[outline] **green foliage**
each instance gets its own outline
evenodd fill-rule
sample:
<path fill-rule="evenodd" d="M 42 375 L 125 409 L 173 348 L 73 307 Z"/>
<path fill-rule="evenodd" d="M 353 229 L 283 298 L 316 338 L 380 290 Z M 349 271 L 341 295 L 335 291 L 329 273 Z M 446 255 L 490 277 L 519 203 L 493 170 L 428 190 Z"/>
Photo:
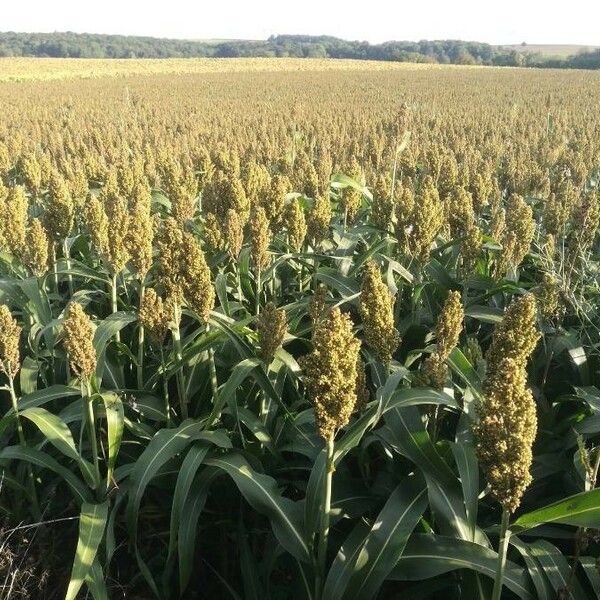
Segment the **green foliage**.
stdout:
<path fill-rule="evenodd" d="M 271 36 L 267 41 L 254 41 L 236 40 L 220 42 L 208 42 L 147 37 L 64 32 L 44 33 L 25 33 L 1 32 L 0 37 L 0 56 L 30 56 L 64 58 L 126 58 L 261 57 L 333 58 L 470 65 L 477 64 L 501 66 L 526 66 L 560 68 L 600 69 L 600 50 L 584 52 L 562 58 L 555 58 L 482 43 L 455 40 L 392 41 L 379 44 L 345 40 L 329 36 L 285 35 Z"/>

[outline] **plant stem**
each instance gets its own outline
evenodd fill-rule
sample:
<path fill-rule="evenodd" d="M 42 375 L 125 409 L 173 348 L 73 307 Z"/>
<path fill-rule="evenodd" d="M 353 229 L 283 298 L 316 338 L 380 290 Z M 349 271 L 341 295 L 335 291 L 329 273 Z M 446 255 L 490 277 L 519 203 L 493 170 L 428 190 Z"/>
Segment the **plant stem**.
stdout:
<path fill-rule="evenodd" d="M 499 544 L 497 568 L 496 573 L 492 597 L 492 600 L 500 600 L 502 591 L 504 574 L 506 563 L 506 558 L 510 533 L 508 529 L 510 515 L 507 509 L 503 509 L 502 515 Z"/>
<path fill-rule="evenodd" d="M 170 403 L 168 386 L 168 382 L 166 374 L 166 367 L 164 357 L 164 353 L 162 343 L 160 345 L 160 355 L 162 370 L 163 390 L 165 405 L 166 421 L 167 427 L 171 427 Z"/>
<path fill-rule="evenodd" d="M 143 324 L 140 322 L 138 332 L 138 353 L 137 360 L 138 358 L 137 373 L 137 386 L 139 390 L 143 389 L 143 363 L 144 359 L 145 337 L 145 332 Z M 140 282 L 139 307 L 141 311 L 145 293 L 145 287 L 143 281 Z"/>
<path fill-rule="evenodd" d="M 18 401 L 14 386 L 14 380 L 13 376 L 8 376 L 10 393 L 13 409 L 15 413 L 15 418 L 17 426 L 18 435 L 21 446 L 27 447 L 27 443 L 25 437 L 21 419 L 19 414 L 18 405 Z M 32 465 L 28 464 L 27 468 L 29 487 L 30 485 L 30 493 L 33 505 L 33 511 L 36 519 L 40 519 L 41 515 L 34 479 Z"/>
<path fill-rule="evenodd" d="M 213 399 L 213 406 L 218 405 L 218 382 L 216 369 L 215 356 L 214 350 L 211 346 L 208 350 L 209 362 L 209 368 L 211 384 Z M 209 334 L 210 330 L 210 326 L 207 322 L 206 327 L 206 333 Z"/>
<path fill-rule="evenodd" d="M 323 498 L 323 504 L 321 518 L 317 556 L 317 573 L 315 595 L 315 599 L 320 600 L 322 597 L 322 589 L 325 578 L 330 519 L 332 486 L 332 477 L 335 469 L 334 460 L 334 437 L 333 433 L 326 442 L 326 475 L 324 483 Z"/>
<path fill-rule="evenodd" d="M 113 274 L 111 281 L 111 311 L 114 315 L 118 310 L 118 306 L 117 293 L 118 289 L 117 278 L 117 274 Z M 118 330 L 115 335 L 115 340 L 120 343 L 120 333 Z"/>
<path fill-rule="evenodd" d="M 99 484 L 100 480 L 100 473 L 99 462 L 98 447 L 95 426 L 95 413 L 89 380 L 86 379 L 85 384 L 85 399 L 87 407 L 87 420 L 88 434 L 90 442 L 94 467 L 96 474 L 96 479 Z"/>
<path fill-rule="evenodd" d="M 178 368 L 176 374 L 177 385 L 180 405 L 181 417 L 184 420 L 188 418 L 188 409 L 186 392 L 185 379 L 183 371 L 183 364 L 182 349 L 180 329 L 181 312 L 179 306 L 176 310 L 175 323 L 172 333 L 174 346 Z"/>
<path fill-rule="evenodd" d="M 55 290 L 58 294 L 59 282 L 57 262 L 56 245 L 53 241 L 50 245 L 51 247 L 51 254 L 52 266 L 54 285 Z"/>
<path fill-rule="evenodd" d="M 63 253 L 65 260 L 65 265 L 68 272 L 67 277 L 69 293 L 70 297 L 72 297 L 74 292 L 72 274 L 71 276 L 70 269 L 71 267 L 69 249 L 66 237 L 63 241 Z"/>
<path fill-rule="evenodd" d="M 242 290 L 241 279 L 241 275 L 239 267 L 236 262 L 235 264 L 236 280 L 237 285 L 238 297 L 240 303 L 243 307 L 243 299 L 244 301 Z"/>
<path fill-rule="evenodd" d="M 256 306 L 255 313 L 257 317 L 260 313 L 260 305 L 261 283 L 261 274 L 260 269 L 256 269 Z"/>
<path fill-rule="evenodd" d="M 260 389 L 259 393 L 260 397 L 259 417 L 262 422 L 266 427 L 270 409 L 270 402 L 271 401 L 267 402 L 267 396 L 265 390 Z M 269 380 L 270 365 L 267 361 L 263 361 L 263 367 L 265 375 Z"/>

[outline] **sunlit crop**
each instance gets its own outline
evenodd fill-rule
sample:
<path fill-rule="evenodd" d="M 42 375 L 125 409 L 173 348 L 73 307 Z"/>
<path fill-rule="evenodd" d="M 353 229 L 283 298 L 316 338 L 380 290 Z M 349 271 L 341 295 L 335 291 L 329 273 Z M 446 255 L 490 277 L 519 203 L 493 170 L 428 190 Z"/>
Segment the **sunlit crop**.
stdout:
<path fill-rule="evenodd" d="M 0 598 L 110 598 L 213 598 L 341 600 L 375 598 L 594 598 L 600 591 L 596 562 L 600 524 L 599 464 L 600 356 L 599 224 L 600 122 L 597 73 L 287 60 L 40 62 L 0 60 L 0 381 Z"/>

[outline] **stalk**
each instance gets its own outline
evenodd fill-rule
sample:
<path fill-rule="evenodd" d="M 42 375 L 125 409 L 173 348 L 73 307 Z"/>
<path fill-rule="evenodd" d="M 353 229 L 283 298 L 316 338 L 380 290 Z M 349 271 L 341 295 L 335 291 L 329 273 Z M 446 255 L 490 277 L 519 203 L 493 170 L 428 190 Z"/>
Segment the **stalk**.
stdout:
<path fill-rule="evenodd" d="M 172 331 L 173 341 L 176 357 L 179 367 L 176 373 L 176 377 L 180 406 L 181 416 L 184 420 L 188 418 L 188 406 L 185 383 L 185 377 L 183 371 L 183 361 L 180 328 L 180 318 L 181 320 L 180 308 L 176 308 L 175 325 Z"/>
<path fill-rule="evenodd" d="M 320 264 L 320 261 L 316 254 L 319 250 L 320 249 L 316 248 L 314 250 L 315 253 L 313 257 L 313 289 L 316 291 L 318 287 L 318 280 L 317 276 Z"/>
<path fill-rule="evenodd" d="M 209 362 L 209 369 L 210 377 L 213 399 L 213 406 L 218 405 L 218 382 L 216 369 L 215 356 L 214 350 L 211 346 L 208 350 Z M 207 322 L 206 327 L 206 333 L 208 334 L 210 330 L 210 326 Z"/>
<path fill-rule="evenodd" d="M 9 375 L 9 386 L 11 399 L 17 426 L 18 435 L 21 446 L 27 447 L 27 443 L 25 437 L 21 419 L 18 408 L 18 402 L 14 386 L 14 378 Z M 28 481 L 30 488 L 30 493 L 33 505 L 34 517 L 39 520 L 41 517 L 41 513 L 37 496 L 33 474 L 33 470 L 31 464 L 27 464 Z"/>
<path fill-rule="evenodd" d="M 325 577 L 329 530 L 330 526 L 331 497 L 332 493 L 332 477 L 335 469 L 334 462 L 334 440 L 333 435 L 326 441 L 326 450 L 327 454 L 326 463 L 326 477 L 324 482 L 323 499 L 323 508 L 321 516 L 318 551 L 317 552 L 317 573 L 315 595 L 315 599 L 322 600 L 322 589 Z"/>
<path fill-rule="evenodd" d="M 241 306 L 242 305 L 243 307 L 243 303 L 244 297 L 243 299 L 241 280 L 241 275 L 239 267 L 236 262 L 235 270 L 236 272 L 236 280 L 238 295 L 239 301 Z"/>
<path fill-rule="evenodd" d="M 143 363 L 144 359 L 145 337 L 145 330 L 143 324 L 140 322 L 138 332 L 138 353 L 137 360 L 138 358 L 137 373 L 137 386 L 139 390 L 143 389 Z M 142 279 L 140 283 L 139 303 L 139 307 L 141 311 L 145 293 L 145 287 Z"/>
<path fill-rule="evenodd" d="M 63 241 L 63 255 L 65 259 L 65 263 L 67 271 L 68 271 L 67 276 L 68 285 L 69 293 L 70 297 L 72 297 L 74 293 L 73 282 L 72 276 L 70 272 L 71 265 L 70 260 L 70 256 L 67 239 L 65 238 Z"/>
<path fill-rule="evenodd" d="M 118 311 L 118 307 L 117 294 L 118 289 L 117 278 L 117 274 L 114 274 L 111 279 L 111 311 L 114 315 Z M 115 340 L 120 343 L 120 333 L 118 330 L 115 335 Z"/>
<path fill-rule="evenodd" d="M 257 317 L 260 313 L 260 304 L 261 282 L 261 274 L 260 269 L 257 269 L 256 276 L 256 304 L 255 313 Z"/>
<path fill-rule="evenodd" d="M 97 440 L 95 426 L 95 414 L 89 380 L 86 379 L 84 384 L 85 388 L 85 399 L 87 407 L 87 419 L 88 435 L 90 442 L 94 467 L 96 474 L 96 479 L 99 483 L 100 479 L 99 457 Z"/>
<path fill-rule="evenodd" d="M 509 512 L 505 509 L 503 509 L 502 515 L 499 546 L 497 567 L 493 591 L 492 600 L 500 600 L 502 591 L 504 574 L 506 563 L 506 558 L 510 533 L 508 529 L 509 521 Z"/>
<path fill-rule="evenodd" d="M 58 294 L 59 282 L 57 262 L 56 245 L 53 241 L 50 245 L 51 247 L 51 254 L 52 266 L 54 285 L 55 290 Z"/>
<path fill-rule="evenodd" d="M 260 398 L 259 413 L 259 417 L 262 422 L 266 427 L 269 410 L 269 406 L 267 403 L 267 398 L 265 390 L 261 389 L 259 391 Z M 263 366 L 267 379 L 269 378 L 270 365 L 265 361 L 263 361 Z"/>
<path fill-rule="evenodd" d="M 163 385 L 163 392 L 165 404 L 166 421 L 167 427 L 171 427 L 170 403 L 168 387 L 168 381 L 166 375 L 166 366 L 164 357 L 164 353 L 163 348 L 161 343 L 160 345 L 160 356 L 162 369 L 163 373 L 162 377 Z"/>

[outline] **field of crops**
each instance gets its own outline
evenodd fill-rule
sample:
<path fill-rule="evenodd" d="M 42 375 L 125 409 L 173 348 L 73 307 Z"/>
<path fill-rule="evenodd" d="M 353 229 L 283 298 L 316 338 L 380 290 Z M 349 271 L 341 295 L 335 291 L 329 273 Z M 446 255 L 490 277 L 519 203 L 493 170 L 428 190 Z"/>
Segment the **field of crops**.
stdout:
<path fill-rule="evenodd" d="M 108 63 L 93 77 L 57 65 L 60 76 L 44 82 L 44 62 L 4 60 L 0 88 L 0 598 L 325 600 L 376 599 L 583 599 L 599 597 L 600 501 L 600 282 L 599 278 L 600 72 L 383 65 L 265 60 L 196 64 L 192 72 L 161 66 L 147 73 L 110 71 Z"/>

